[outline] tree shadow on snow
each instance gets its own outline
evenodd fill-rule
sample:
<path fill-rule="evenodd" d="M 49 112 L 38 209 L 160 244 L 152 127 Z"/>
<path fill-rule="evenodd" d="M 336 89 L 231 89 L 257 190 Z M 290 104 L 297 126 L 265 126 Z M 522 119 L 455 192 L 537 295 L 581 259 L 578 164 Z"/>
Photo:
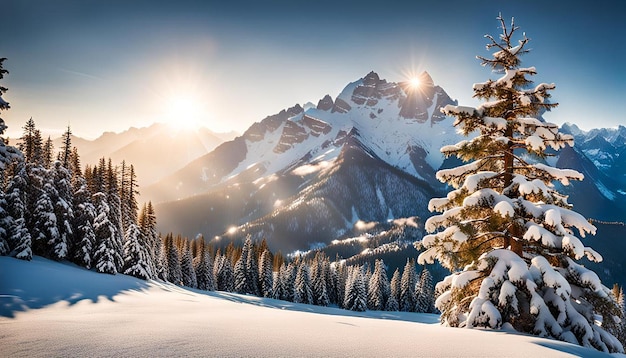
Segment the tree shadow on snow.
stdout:
<path fill-rule="evenodd" d="M 421 323 L 428 324 L 439 324 L 439 315 L 431 314 L 404 312 L 372 311 L 359 312 L 342 309 L 335 306 L 326 307 L 296 303 L 269 298 L 263 298 L 250 295 L 245 295 L 220 291 L 214 291 L 210 292 L 197 290 L 192 290 L 195 292 L 208 295 L 238 303 L 246 304 L 250 304 L 262 307 L 284 310 L 295 311 L 319 314 L 368 318 L 395 320 Z"/>
<path fill-rule="evenodd" d="M 16 312 L 42 308 L 61 301 L 67 301 L 71 306 L 82 300 L 88 299 L 95 303 L 101 299 L 114 301 L 114 296 L 125 291 L 146 291 L 149 285 L 146 281 L 123 275 L 108 275 L 88 270 L 67 262 L 59 263 L 36 256 L 29 262 L 9 257 L 0 257 L 0 317 L 14 318 Z"/>
<path fill-rule="evenodd" d="M 556 341 L 552 342 L 540 341 L 533 342 L 533 343 L 543 347 L 566 353 L 571 354 L 578 357 L 595 358 L 611 357 L 612 355 L 598 351 L 597 350 L 575 345 Z"/>

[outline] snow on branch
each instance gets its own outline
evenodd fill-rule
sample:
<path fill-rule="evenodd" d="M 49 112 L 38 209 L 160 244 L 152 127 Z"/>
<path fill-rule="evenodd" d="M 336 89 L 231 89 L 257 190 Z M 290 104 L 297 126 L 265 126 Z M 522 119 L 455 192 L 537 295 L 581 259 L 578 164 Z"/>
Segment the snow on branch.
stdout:
<path fill-rule="evenodd" d="M 536 163 L 531 166 L 540 171 L 544 172 L 551 176 L 554 180 L 558 180 L 560 182 L 564 185 L 569 185 L 569 181 L 573 179 L 581 181 L 584 179 L 584 175 L 576 170 L 570 169 L 561 169 L 549 166 L 542 163 Z"/>
<path fill-rule="evenodd" d="M 451 116 L 459 116 L 463 115 L 468 116 L 478 116 L 482 115 L 482 112 L 473 107 L 467 106 L 458 106 L 449 104 L 444 107 L 441 110 L 442 113 Z"/>
<path fill-rule="evenodd" d="M 507 101 L 503 99 L 499 99 L 492 101 L 483 103 L 476 108 L 477 112 L 481 114 L 484 113 L 485 109 L 489 109 L 497 106 Z"/>
<path fill-rule="evenodd" d="M 528 180 L 527 176 L 515 174 L 512 180 L 513 185 L 517 185 L 519 193 L 523 195 L 536 194 L 541 194 L 546 197 L 549 196 L 549 189 L 543 181 L 539 179 Z"/>
<path fill-rule="evenodd" d="M 561 248 L 562 243 L 560 238 L 555 235 L 551 232 L 535 223 L 530 222 L 526 224 L 526 232 L 523 237 L 524 240 L 531 241 L 541 241 L 542 245 L 548 247 L 557 248 Z"/>
<path fill-rule="evenodd" d="M 457 190 L 461 184 L 460 178 L 468 174 L 469 173 L 476 172 L 483 164 L 481 160 L 477 160 L 464 165 L 453 168 L 440 170 L 436 173 L 436 177 L 439 181 L 444 182 L 449 182 Z"/>
<path fill-rule="evenodd" d="M 536 67 L 528 67 L 530 68 L 506 69 L 505 74 L 499 79 L 492 83 L 493 87 L 499 86 L 503 86 L 509 88 L 513 88 L 514 79 L 517 77 L 527 75 L 536 75 Z"/>
<path fill-rule="evenodd" d="M 466 189 L 470 194 L 475 192 L 478 188 L 480 182 L 484 180 L 492 178 L 500 174 L 495 172 L 489 171 L 481 171 L 477 173 L 467 176 L 462 186 L 462 188 Z"/>
<path fill-rule="evenodd" d="M 425 229 L 429 232 L 433 232 L 439 227 L 443 226 L 449 219 L 458 215 L 463 208 L 461 207 L 456 207 L 446 211 L 442 214 L 433 216 L 427 219 L 425 223 Z"/>
<path fill-rule="evenodd" d="M 484 123 L 487 127 L 502 131 L 506 130 L 507 126 L 507 120 L 503 118 L 499 117 L 484 117 L 483 120 Z"/>

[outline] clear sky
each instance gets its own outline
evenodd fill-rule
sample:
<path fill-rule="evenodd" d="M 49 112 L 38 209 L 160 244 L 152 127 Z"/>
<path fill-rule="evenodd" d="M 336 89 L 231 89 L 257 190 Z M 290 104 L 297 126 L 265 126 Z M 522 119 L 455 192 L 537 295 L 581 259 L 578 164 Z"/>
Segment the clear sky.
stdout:
<path fill-rule="evenodd" d="M 4 97 L 13 108 L 3 114 L 11 136 L 17 136 L 31 115 L 42 130 L 61 132 L 69 123 L 76 135 L 93 139 L 104 131 L 121 131 L 131 126 L 144 126 L 156 121 L 185 122 L 177 116 L 182 112 L 215 131 L 245 130 L 249 125 L 296 103 L 315 102 L 326 94 L 335 97 L 347 83 L 359 79 L 372 70 L 390 81 L 401 81 L 411 74 L 427 70 L 436 82 L 461 104 L 473 105 L 471 85 L 497 76 L 479 65 L 476 55 L 486 55 L 484 34 L 499 34 L 497 16 L 500 11 L 505 18 L 513 17 L 530 39 L 531 54 L 526 55 L 523 65 L 537 67 L 536 82 L 554 82 L 557 86 L 552 98 L 561 105 L 545 118 L 555 123 L 572 122 L 585 129 L 626 124 L 626 117 L 620 109 L 626 93 L 626 21 L 619 15 L 622 3 L 616 0 L 601 1 L 497 1 L 467 0 L 429 1 L 283 1 L 87 0 L 3 0 L 0 6 L 0 57 L 8 57 L 4 64 L 10 73 L 1 83 L 10 89 Z"/>

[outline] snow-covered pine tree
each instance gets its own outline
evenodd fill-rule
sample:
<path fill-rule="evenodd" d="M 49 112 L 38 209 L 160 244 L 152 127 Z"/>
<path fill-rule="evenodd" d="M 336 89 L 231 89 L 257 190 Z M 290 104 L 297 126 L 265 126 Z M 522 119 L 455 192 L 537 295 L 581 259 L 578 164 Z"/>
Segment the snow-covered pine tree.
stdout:
<path fill-rule="evenodd" d="M 259 270 L 260 286 L 260 290 L 263 297 L 273 297 L 273 266 L 271 254 L 269 250 L 265 249 L 261 255 L 260 260 Z"/>
<path fill-rule="evenodd" d="M 622 345 L 626 347 L 626 305 L 623 287 L 615 285 L 617 286 L 617 292 L 613 295 L 616 297 L 617 303 L 620 309 L 621 316 L 621 320 L 618 325 L 617 332 L 617 337 Z"/>
<path fill-rule="evenodd" d="M 14 257 L 26 260 L 31 260 L 33 255 L 32 246 L 32 238 L 27 226 L 26 217 L 27 217 L 26 206 L 27 180 L 28 180 L 25 163 L 22 158 L 14 160 L 6 172 L 9 178 L 4 199 L 6 203 L 6 212 L 7 216 L 5 222 L 8 226 L 3 226 L 7 232 L 7 240 L 10 250 L 9 254 Z"/>
<path fill-rule="evenodd" d="M 42 155 L 42 164 L 45 169 L 50 170 L 52 167 L 54 160 L 54 145 L 52 140 L 50 136 L 48 136 L 48 138 L 44 141 Z"/>
<path fill-rule="evenodd" d="M 67 128 L 62 137 L 62 145 L 58 154 L 57 158 L 63 166 L 72 172 L 72 150 L 73 150 L 71 142 L 71 138 L 72 134 L 69 124 Z"/>
<path fill-rule="evenodd" d="M 202 290 L 211 291 L 215 290 L 215 283 L 213 265 L 213 260 L 205 245 L 204 237 L 200 234 L 195 238 L 195 249 L 197 253 L 196 257 L 194 257 L 193 262 L 194 271 L 196 274 L 197 288 Z"/>
<path fill-rule="evenodd" d="M 327 287 L 327 275 L 325 263 L 326 261 L 326 256 L 321 252 L 317 252 L 311 264 L 311 280 L 313 296 L 313 304 L 321 306 L 328 306 L 330 302 Z"/>
<path fill-rule="evenodd" d="M 245 241 L 243 246 L 241 255 L 234 268 L 235 291 L 239 293 L 250 294 L 258 296 L 259 295 L 258 280 L 258 267 L 251 238 L 249 235 Z"/>
<path fill-rule="evenodd" d="M 248 277 L 249 289 L 249 293 L 257 296 L 261 296 L 259 284 L 259 258 L 261 258 L 257 254 L 257 250 L 256 245 L 253 245 L 252 240 L 249 235 L 244 242 L 244 249 L 247 244 L 249 246 L 248 250 L 248 254 L 245 261 L 246 273 Z"/>
<path fill-rule="evenodd" d="M 233 292 L 234 290 L 234 277 L 232 263 L 225 255 L 217 254 L 214 261 L 214 275 L 216 282 L 216 289 L 220 291 Z"/>
<path fill-rule="evenodd" d="M 139 195 L 137 179 L 133 164 L 128 166 L 124 160 L 121 167 L 119 194 L 121 204 L 122 226 L 124 231 L 130 224 L 138 222 L 138 211 L 139 209 L 137 201 L 137 196 Z"/>
<path fill-rule="evenodd" d="M 57 220 L 54 211 L 54 205 L 51 197 L 57 196 L 53 183 L 47 170 L 40 166 L 34 164 L 30 164 L 29 180 L 31 187 L 31 192 L 35 200 L 31 213 L 32 227 L 31 231 L 33 240 L 33 253 L 39 255 L 58 260 L 63 260 L 66 256 L 68 251 L 67 242 L 61 238 L 59 234 Z"/>
<path fill-rule="evenodd" d="M 42 142 L 41 132 L 37 129 L 34 121 L 31 117 L 26 123 L 23 128 L 24 131 L 22 136 L 18 145 L 19 150 L 23 153 L 26 163 L 37 164 L 42 164 L 43 140 Z"/>
<path fill-rule="evenodd" d="M 182 249 L 180 257 L 180 264 L 182 276 L 182 281 L 183 285 L 192 288 L 197 288 L 197 283 L 196 274 L 193 267 L 193 259 L 190 248 L 189 244 L 189 240 L 186 238 L 179 238 L 182 242 Z"/>
<path fill-rule="evenodd" d="M 338 300 L 337 295 L 337 284 L 338 278 L 336 270 L 333 264 L 332 266 L 328 257 L 325 257 L 322 265 L 324 270 L 325 276 L 326 285 L 327 293 L 329 300 L 329 304 L 337 304 Z"/>
<path fill-rule="evenodd" d="M 0 117 L 0 189 L 5 189 L 6 183 L 2 181 L 8 178 L 7 177 L 5 172 L 14 160 L 24 160 L 24 156 L 17 148 L 10 146 L 3 136 L 7 127 L 3 119 Z M 0 84 L 0 112 L 10 109 L 10 105 L 1 96 L 9 90 Z M 3 79 L 5 74 L 9 74 L 7 70 L 3 68 L 3 63 L 7 58 L 0 58 L 0 80 Z"/>
<path fill-rule="evenodd" d="M 20 153 L 13 147 L 7 146 L 3 137 L 4 133 L 7 128 L 6 124 L 2 118 L 0 118 L 0 178 L 5 178 L 5 171 L 12 162 L 15 157 L 21 157 Z M 9 103 L 5 101 L 1 96 L 9 90 L 5 87 L 0 84 L 0 113 L 5 110 L 8 110 L 10 107 Z M 0 80 L 3 79 L 5 74 L 9 74 L 7 70 L 3 68 L 3 63 L 7 58 L 0 58 Z"/>
<path fill-rule="evenodd" d="M 389 299 L 388 299 L 385 307 L 385 311 L 399 311 L 399 306 L 398 302 L 395 297 L 396 296 L 390 295 Z"/>
<path fill-rule="evenodd" d="M 71 258 L 73 262 L 89 269 L 93 264 L 93 260 L 92 255 L 96 240 L 94 230 L 94 223 L 96 215 L 95 209 L 85 179 L 81 176 L 76 174 L 73 180 L 74 196 L 74 218 L 72 227 L 74 235 Z"/>
<path fill-rule="evenodd" d="M 301 260 L 298 265 L 297 273 L 295 283 L 294 297 L 293 302 L 298 303 L 313 304 L 313 295 L 309 271 L 309 265 L 305 262 Z"/>
<path fill-rule="evenodd" d="M 246 272 L 246 266 L 247 258 L 249 254 L 249 250 L 244 248 L 241 256 L 234 266 L 234 288 L 235 292 L 243 294 L 250 293 L 251 289 L 250 288 L 249 277 Z"/>
<path fill-rule="evenodd" d="M 283 300 L 285 296 L 285 290 L 283 284 L 282 285 L 286 266 L 287 264 L 281 263 L 274 275 L 273 286 L 272 290 L 273 294 L 272 298 L 277 299 Z"/>
<path fill-rule="evenodd" d="M 59 241 L 63 242 L 67 245 L 68 251 L 73 250 L 74 239 L 72 228 L 72 224 L 74 221 L 74 214 L 73 210 L 74 194 L 72 188 L 72 181 L 71 174 L 67 168 L 63 166 L 60 161 L 55 161 L 52 166 L 49 172 L 55 190 L 50 194 L 54 209 L 54 214 L 56 217 L 57 227 L 59 234 Z"/>
<path fill-rule="evenodd" d="M 397 267 L 393 274 L 390 283 L 390 288 L 391 292 L 390 297 L 393 297 L 397 304 L 399 305 L 400 296 L 401 288 L 401 276 L 400 272 L 398 268 Z"/>
<path fill-rule="evenodd" d="M 345 295 L 344 308 L 348 310 L 363 312 L 367 309 L 367 292 L 365 282 L 365 275 L 364 268 L 359 266 L 351 266 L 349 269 L 349 278 L 346 282 Z"/>
<path fill-rule="evenodd" d="M 373 310 L 384 310 L 391 293 L 390 286 L 383 260 L 375 260 L 375 269 L 369 281 L 368 290 L 368 309 Z"/>
<path fill-rule="evenodd" d="M 347 282 L 349 278 L 348 268 L 344 261 L 339 260 L 336 256 L 335 266 L 335 270 L 337 277 L 337 283 L 336 287 L 337 291 L 337 305 L 341 308 L 345 308 L 344 306 L 346 291 Z"/>
<path fill-rule="evenodd" d="M 475 132 L 476 137 L 440 149 L 447 156 L 455 155 L 467 163 L 460 166 L 438 171 L 437 178 L 455 188 L 444 198 L 430 200 L 429 210 L 443 212 L 426 220 L 425 226 L 428 231 L 444 230 L 424 237 L 420 244 L 427 249 L 419 257 L 420 263 L 431 262 L 435 259 L 454 272 L 437 285 L 437 290 L 443 292 L 436 301 L 436 306 L 442 313 L 441 322 L 452 326 L 501 328 L 504 324 L 519 331 L 562 340 L 608 352 L 623 352 L 623 347 L 613 335 L 618 309 L 609 289 L 602 284 L 595 273 L 576 262 L 585 256 L 592 261 L 601 261 L 601 255 L 585 246 L 579 238 L 588 233 L 595 234 L 596 229 L 567 203 L 567 197 L 556 191 L 553 181 L 567 186 L 571 180 L 582 180 L 583 176 L 575 170 L 554 168 L 542 162 L 548 146 L 555 150 L 574 143 L 572 136 L 559 133 L 557 125 L 533 117 L 557 105 L 549 102 L 550 92 L 556 85 L 543 83 L 533 86 L 529 77 L 536 74 L 535 67 L 521 67 L 521 55 L 527 53 L 528 38 L 524 35 L 515 43 L 518 27 L 512 22 L 509 27 L 499 15 L 502 33 L 497 39 L 489 35 L 488 50 L 495 50 L 490 58 L 479 57 L 483 64 L 502 74 L 500 78 L 473 85 L 474 97 L 487 101 L 476 108 L 448 105 L 442 110 L 445 114 L 456 117 L 455 125 L 467 136 Z"/>
<path fill-rule="evenodd" d="M 7 127 L 3 119 L 0 117 L 0 255 L 7 255 L 10 251 L 8 239 L 9 235 L 10 235 L 9 228 L 13 220 L 8 213 L 8 204 L 5 198 L 5 180 L 6 178 L 5 171 L 12 161 L 11 155 L 9 155 L 3 136 Z M 9 103 L 3 100 L 2 96 L 8 89 L 0 85 L 0 111 L 9 109 Z M 8 71 L 3 68 L 3 63 L 7 58 L 0 58 L 0 78 L 1 80 Z"/>
<path fill-rule="evenodd" d="M 0 195 L 0 256 L 5 256 L 9 254 L 10 250 L 8 239 L 10 233 L 9 229 L 14 219 L 8 214 L 8 204 L 5 198 L 4 187 L 4 183 L 0 181 L 0 188 L 1 186 Z"/>
<path fill-rule="evenodd" d="M 120 202 L 120 212 L 122 232 L 131 223 L 130 214 L 130 207 L 128 201 L 127 193 L 127 189 L 129 177 L 129 169 L 124 159 L 121 164 L 115 168 L 117 172 L 118 180 L 118 195 Z"/>
<path fill-rule="evenodd" d="M 113 274 L 117 274 L 116 256 L 117 254 L 115 244 L 115 229 L 109 219 L 109 207 L 105 193 L 98 192 L 93 195 L 93 200 L 97 215 L 94 219 L 94 223 L 95 245 L 92 260 L 92 264 L 98 272 Z"/>
<path fill-rule="evenodd" d="M 285 275 L 283 275 L 283 286 L 285 289 L 285 296 L 283 299 L 287 301 L 294 302 L 295 298 L 295 288 L 296 284 L 297 268 L 294 262 L 291 262 L 285 266 Z"/>
<path fill-rule="evenodd" d="M 399 302 L 400 310 L 406 312 L 414 312 L 416 307 L 415 287 L 417 283 L 417 276 L 415 268 L 415 262 L 411 260 L 407 260 L 402 275 L 400 283 L 400 295 Z"/>
<path fill-rule="evenodd" d="M 99 169 L 104 175 L 105 190 L 108 206 L 109 204 L 109 220 L 114 229 L 113 236 L 113 243 L 115 250 L 115 254 L 114 261 L 118 272 L 122 269 L 123 263 L 122 253 L 123 251 L 123 232 L 121 212 L 121 202 L 119 196 L 119 191 L 117 169 L 112 165 L 112 161 L 109 157 L 106 168 Z"/>
<path fill-rule="evenodd" d="M 434 304 L 435 298 L 434 288 L 432 276 L 429 270 L 425 266 L 420 275 L 419 284 L 415 287 L 419 287 L 419 291 L 416 292 L 417 302 L 416 311 L 420 313 L 435 313 L 435 308 Z"/>
<path fill-rule="evenodd" d="M 143 206 L 138 219 L 139 226 L 144 236 L 149 249 L 149 252 L 152 259 L 152 270 L 157 277 L 163 277 L 163 272 L 162 261 L 158 258 L 160 257 L 162 241 L 159 236 L 156 226 L 156 216 L 151 202 L 149 202 Z"/>
<path fill-rule="evenodd" d="M 149 260 L 149 255 L 147 251 L 147 246 L 145 245 L 144 238 L 138 226 L 133 223 L 128 226 L 125 233 L 124 252 L 124 274 L 129 275 L 146 280 L 154 277 Z"/>
<path fill-rule="evenodd" d="M 163 240 L 162 247 L 162 251 L 161 255 L 164 272 L 165 280 L 179 286 L 182 284 L 182 275 L 179 256 L 179 252 L 172 233 L 168 233 Z"/>

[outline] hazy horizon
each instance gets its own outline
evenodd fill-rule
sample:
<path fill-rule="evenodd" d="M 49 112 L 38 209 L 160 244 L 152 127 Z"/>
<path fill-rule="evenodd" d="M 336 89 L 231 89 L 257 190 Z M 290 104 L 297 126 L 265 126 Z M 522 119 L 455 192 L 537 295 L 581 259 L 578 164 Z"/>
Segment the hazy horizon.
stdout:
<path fill-rule="evenodd" d="M 310 3 L 280 1 L 266 4 L 245 1 L 225 3 L 146 1 L 125 2 L 10 0 L 3 7 L 8 15 L 0 25 L 0 32 L 6 34 L 0 44 L 0 57 L 8 57 L 4 64 L 9 73 L 1 83 L 10 89 L 4 97 L 13 108 L 3 113 L 11 137 L 17 136 L 30 116 L 44 132 L 62 132 L 69 124 L 77 136 L 94 139 L 104 132 L 120 132 L 131 127 L 144 127 L 156 122 L 173 122 L 204 126 L 216 132 L 236 131 L 241 134 L 253 123 L 290 106 L 317 101 L 325 95 L 337 96 L 345 85 L 362 77 L 372 70 L 389 81 L 398 82 L 424 70 L 460 104 L 473 105 L 471 84 L 499 76 L 478 65 L 475 55 L 486 55 L 484 34 L 499 34 L 497 16 L 501 11 L 505 18 L 515 17 L 516 23 L 531 38 L 530 51 L 522 65 L 537 67 L 536 82 L 556 83 L 553 99 L 561 105 L 545 118 L 556 123 L 572 122 L 584 129 L 616 126 L 624 121 L 612 110 L 626 89 L 621 61 L 625 47 L 620 45 L 626 24 L 611 21 L 611 8 L 618 6 L 616 1 L 600 3 L 570 2 L 567 8 L 554 4 L 531 1 L 524 4 L 503 4 L 493 1 L 464 2 L 458 1 L 427 5 L 392 1 L 382 5 L 374 2 Z"/>

